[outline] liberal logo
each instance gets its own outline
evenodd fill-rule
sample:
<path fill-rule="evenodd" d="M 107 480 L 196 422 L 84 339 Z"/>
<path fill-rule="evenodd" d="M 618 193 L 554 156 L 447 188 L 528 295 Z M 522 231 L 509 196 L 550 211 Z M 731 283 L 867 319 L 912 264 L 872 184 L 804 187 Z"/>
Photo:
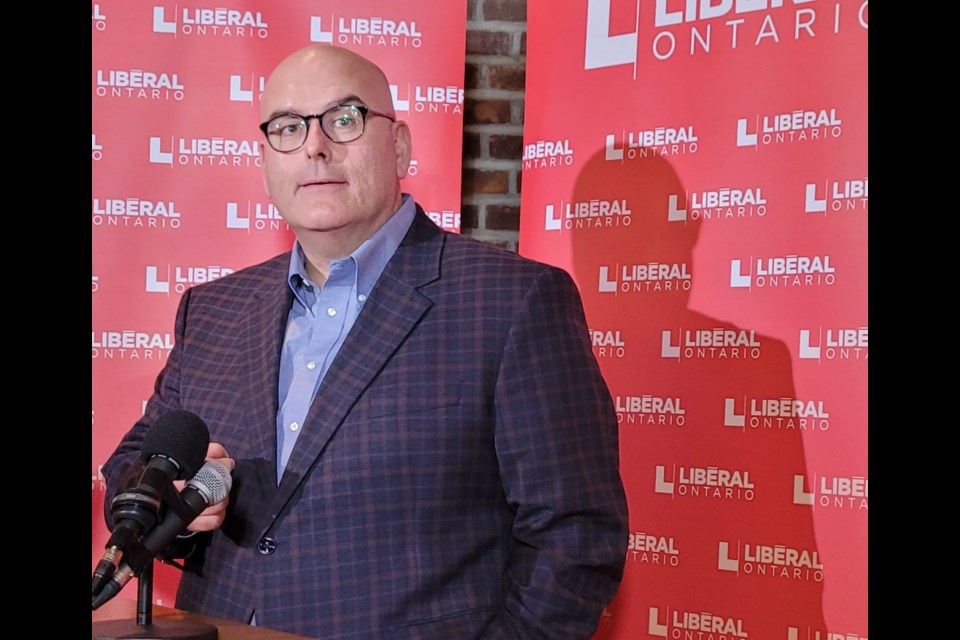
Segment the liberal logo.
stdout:
<path fill-rule="evenodd" d="M 207 138 L 176 138 L 172 135 L 167 142 L 159 137 L 149 137 L 149 161 L 153 164 L 165 164 L 171 166 L 244 167 L 262 167 L 262 162 L 258 140 L 238 140 L 219 137 Z"/>
<path fill-rule="evenodd" d="M 179 229 L 181 222 L 181 213 L 173 201 L 158 201 L 130 197 L 126 198 L 92 198 L 92 226 L 146 228 L 164 228 Z"/>
<path fill-rule="evenodd" d="M 239 203 L 233 202 L 226 202 L 226 228 L 244 230 L 248 232 L 257 231 L 289 231 L 289 226 L 273 204 L 247 201 L 242 212 Z"/>
<path fill-rule="evenodd" d="M 823 184 L 809 183 L 805 185 L 804 211 L 808 213 L 838 213 L 854 211 L 868 212 L 868 181 L 866 177 L 862 179 L 844 180 L 827 180 Z"/>
<path fill-rule="evenodd" d="M 574 158 L 569 139 L 560 139 L 556 140 L 541 140 L 524 145 L 522 157 L 522 170 L 530 170 L 572 165 Z"/>
<path fill-rule="evenodd" d="M 704 220 L 716 220 L 725 221 L 765 216 L 767 212 L 767 200 L 761 187 L 722 188 L 714 190 L 685 192 L 682 198 L 680 194 L 670 194 L 668 198 L 667 217 L 668 222 L 680 222 Z M 680 208 L 679 202 L 687 202 L 686 208 Z"/>
<path fill-rule="evenodd" d="M 229 97 L 230 101 L 254 104 L 259 102 L 265 86 L 265 77 L 254 74 L 247 75 L 230 75 L 229 84 Z"/>
<path fill-rule="evenodd" d="M 731 640 L 735 638 L 748 638 L 748 634 L 744 627 L 744 622 L 742 618 L 720 616 L 712 613 L 684 611 L 676 608 L 665 608 L 662 612 L 659 607 L 649 607 L 648 633 L 653 636 L 668 638 L 694 638 L 706 640 Z"/>
<path fill-rule="evenodd" d="M 633 77 L 636 78 L 638 43 L 638 35 L 636 30 L 625 33 L 621 32 L 614 36 L 610 35 L 611 19 L 611 0 L 587 0 L 587 9 L 584 64 L 586 70 L 629 64 L 633 66 Z M 637 9 L 639 14 L 639 0 Z"/>
<path fill-rule="evenodd" d="M 167 356 L 174 345 L 173 335 L 169 333 L 154 333 L 135 330 L 109 331 L 94 331 L 92 333 L 92 359 L 158 360 Z"/>
<path fill-rule="evenodd" d="M 822 140 L 839 138 L 842 134 L 842 120 L 838 117 L 836 107 L 817 110 L 796 110 L 790 113 L 770 114 L 759 114 L 752 119 L 740 118 L 737 122 L 737 147 L 755 147 L 812 140 Z"/>
<path fill-rule="evenodd" d="M 410 105 L 409 101 L 406 97 L 400 98 L 399 85 L 393 84 L 389 85 L 393 104 L 395 111 L 409 113 L 410 111 Z M 409 84 L 405 88 L 405 96 L 409 96 Z"/>
<path fill-rule="evenodd" d="M 812 481 L 809 485 L 805 475 L 794 475 L 793 504 L 808 505 L 816 509 L 828 509 L 868 511 L 868 479 L 863 476 L 834 476 L 814 474 Z"/>
<path fill-rule="evenodd" d="M 625 227 L 630 225 L 632 212 L 626 199 L 614 200 L 593 199 L 588 201 L 576 202 L 560 202 L 557 208 L 552 203 L 545 206 L 545 231 L 558 231 L 589 228 L 602 228 Z"/>
<path fill-rule="evenodd" d="M 740 259 L 731 259 L 730 280 L 730 288 L 759 288 L 794 287 L 831 286 L 836 282 L 836 270 L 831 261 L 831 255 L 802 256 L 794 254 L 789 255 L 746 260 L 746 267 Z"/>
<path fill-rule="evenodd" d="M 614 400 L 618 423 L 635 424 L 676 426 L 681 427 L 685 424 L 685 410 L 682 406 L 680 397 L 663 397 L 648 395 L 633 395 L 625 396 L 617 395 Z"/>
<path fill-rule="evenodd" d="M 166 73 L 133 69 L 97 69 L 97 77 L 96 96 L 101 97 L 114 97 L 156 100 L 167 100 L 182 101 L 184 97 L 184 86 L 181 82 L 177 73 Z"/>
<path fill-rule="evenodd" d="M 414 112 L 457 114 L 462 114 L 462 109 L 464 94 L 464 88 L 452 85 L 441 86 L 427 85 L 416 85 L 412 87 L 408 84 L 402 87 L 398 85 L 390 85 L 395 110 L 409 112 L 412 99 Z"/>
<path fill-rule="evenodd" d="M 438 226 L 448 231 L 459 232 L 461 223 L 461 214 L 459 211 L 445 210 L 440 211 L 425 211 L 426 215 Z"/>
<path fill-rule="evenodd" d="M 852 26 L 867 30 L 867 1 L 863 0 L 856 12 L 842 11 L 839 3 L 818 20 L 817 9 L 808 6 L 784 8 L 784 0 L 737 1 L 725 0 L 715 2 L 690 0 L 675 3 L 657 0 L 653 11 L 641 14 L 638 0 L 633 15 L 625 14 L 611 20 L 611 0 L 587 0 L 587 9 L 584 48 L 584 70 L 630 65 L 636 80 L 639 56 L 644 53 L 659 63 L 668 60 L 675 55 L 700 56 L 711 55 L 715 52 L 734 50 L 741 46 L 783 46 L 786 42 L 813 39 L 819 34 L 835 34 Z M 644 33 L 655 32 L 650 41 L 640 42 L 640 19 L 653 13 L 653 25 L 644 25 Z M 794 0 L 794 4 L 806 4 L 809 0 Z"/>
<path fill-rule="evenodd" d="M 762 345 L 753 330 L 740 330 L 718 327 L 710 329 L 688 330 L 679 329 L 677 333 L 678 337 L 675 342 L 672 330 L 663 330 L 661 336 L 661 357 L 675 359 L 728 359 L 732 360 L 759 359 L 762 352 Z"/>
<path fill-rule="evenodd" d="M 162 268 L 152 265 L 146 265 L 145 291 L 149 293 L 162 293 L 168 296 L 173 292 L 181 294 L 188 288 L 194 285 L 211 281 L 232 273 L 234 269 L 217 266 L 189 266 L 185 267 L 167 265 Z"/>
<path fill-rule="evenodd" d="M 394 20 L 375 16 L 347 17 L 330 14 L 329 18 L 325 16 L 310 16 L 310 42 L 346 45 L 361 45 L 400 48 L 421 48 L 423 35 L 418 28 L 415 20 Z"/>
<path fill-rule="evenodd" d="M 861 360 L 866 361 L 868 356 L 868 327 L 842 328 L 827 328 L 820 327 L 814 330 L 802 328 L 799 332 L 799 359 L 804 360 L 816 360 L 819 364 L 824 360 Z"/>
<path fill-rule="evenodd" d="M 724 399 L 724 426 L 745 430 L 770 432 L 775 431 L 827 431 L 830 426 L 830 414 L 826 411 L 822 400 L 803 400 L 789 397 L 771 398 L 756 397 L 739 399 L 729 397 Z"/>
<path fill-rule="evenodd" d="M 628 294 L 650 292 L 690 291 L 692 284 L 692 276 L 686 262 L 678 263 L 667 263 L 652 262 L 643 264 L 618 264 L 612 268 L 607 265 L 600 265 L 598 269 L 598 293 Z"/>
<path fill-rule="evenodd" d="M 659 127 L 648 130 L 628 131 L 622 130 L 619 136 L 612 133 L 605 134 L 604 144 L 606 161 L 617 161 L 622 162 L 638 158 L 679 155 L 697 153 L 699 146 L 698 136 L 695 134 L 693 125 L 685 125 L 678 127 Z"/>
<path fill-rule="evenodd" d="M 799 549 L 777 544 L 738 543 L 731 545 L 726 541 L 719 541 L 717 570 L 730 572 L 745 576 L 768 577 L 820 583 L 823 581 L 823 566 L 820 561 L 818 551 L 814 549 Z"/>
<path fill-rule="evenodd" d="M 259 11 L 255 12 L 221 8 L 183 8 L 179 14 L 175 9 L 168 14 L 166 6 L 153 6 L 153 32 L 173 35 L 229 37 L 234 38 L 253 38 L 266 39 L 269 34 L 269 26 Z"/>
<path fill-rule="evenodd" d="M 598 359 L 609 358 L 621 359 L 626 356 L 627 345 L 619 330 L 590 330 L 589 333 L 594 354 Z"/>
<path fill-rule="evenodd" d="M 102 160 L 103 156 L 103 149 L 102 145 L 98 144 L 96 134 L 92 134 L 92 161 L 98 161 Z"/>
<path fill-rule="evenodd" d="M 787 640 L 868 640 L 868 636 L 862 636 L 855 633 L 849 633 L 831 632 L 808 626 L 803 630 L 799 627 L 787 626 Z"/>
<path fill-rule="evenodd" d="M 634 532 L 629 534 L 627 550 L 627 558 L 637 563 L 659 565 L 675 568 L 679 566 L 680 560 L 680 552 L 677 548 L 673 537 L 654 535 L 643 532 Z"/>
<path fill-rule="evenodd" d="M 102 13 L 100 5 L 94 2 L 92 10 L 92 26 L 98 31 L 105 31 L 107 27 L 107 16 Z"/>
<path fill-rule="evenodd" d="M 658 465 L 656 469 L 655 486 L 655 493 L 670 495 L 674 497 L 686 497 L 712 499 L 752 501 L 755 497 L 755 485 L 750 479 L 749 471 L 724 469 L 712 466 L 706 467 L 690 467 L 671 465 L 669 474 L 665 465 Z"/>

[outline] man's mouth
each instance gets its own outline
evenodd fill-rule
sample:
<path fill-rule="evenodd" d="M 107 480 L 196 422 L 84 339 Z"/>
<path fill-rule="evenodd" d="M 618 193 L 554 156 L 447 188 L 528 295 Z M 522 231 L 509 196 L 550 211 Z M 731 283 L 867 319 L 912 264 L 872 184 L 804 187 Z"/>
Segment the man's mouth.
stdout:
<path fill-rule="evenodd" d="M 345 184 L 345 181 L 332 178 L 327 179 L 309 179 L 303 182 L 299 185 L 300 187 L 323 186 L 329 186 Z"/>

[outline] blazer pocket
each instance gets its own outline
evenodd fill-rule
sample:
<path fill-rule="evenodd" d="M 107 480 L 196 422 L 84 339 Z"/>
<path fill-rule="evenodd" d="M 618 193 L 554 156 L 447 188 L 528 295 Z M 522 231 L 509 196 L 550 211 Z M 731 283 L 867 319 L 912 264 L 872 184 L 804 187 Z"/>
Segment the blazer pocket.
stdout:
<path fill-rule="evenodd" d="M 443 382 L 439 381 L 428 388 L 413 389 L 403 385 L 395 389 L 371 388 L 370 392 L 362 398 L 352 413 L 366 420 L 371 420 L 384 417 L 401 418 L 427 412 L 433 412 L 439 409 L 456 406 L 461 403 L 462 382 L 458 381 Z"/>

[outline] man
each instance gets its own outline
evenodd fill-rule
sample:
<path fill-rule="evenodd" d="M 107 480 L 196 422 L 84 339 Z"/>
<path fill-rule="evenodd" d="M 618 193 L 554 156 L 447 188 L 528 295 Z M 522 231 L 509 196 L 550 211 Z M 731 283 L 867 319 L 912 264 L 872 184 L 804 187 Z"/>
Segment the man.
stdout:
<path fill-rule="evenodd" d="M 182 609 L 322 638 L 589 638 L 621 579 L 627 541 L 626 503 L 619 472 L 618 429 L 612 402 L 591 351 L 581 301 L 566 272 L 437 228 L 399 185 L 411 158 L 410 130 L 394 114 L 387 78 L 373 63 L 345 49 L 320 44 L 296 52 L 280 63 L 268 79 L 261 102 L 265 188 L 297 238 L 292 252 L 184 292 L 176 318 L 176 342 L 141 418 L 102 469 L 108 481 L 107 503 L 136 466 L 142 438 L 159 416 L 180 409 L 197 413 L 211 429 L 209 456 L 234 469 L 230 500 L 209 508 L 190 525 L 197 547 L 187 560 L 176 603 Z"/>

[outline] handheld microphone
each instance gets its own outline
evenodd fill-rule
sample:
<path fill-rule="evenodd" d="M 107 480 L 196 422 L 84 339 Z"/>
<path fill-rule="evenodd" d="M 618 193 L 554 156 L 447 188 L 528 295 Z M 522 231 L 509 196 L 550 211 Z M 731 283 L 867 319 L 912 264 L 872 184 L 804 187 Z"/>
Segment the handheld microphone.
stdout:
<path fill-rule="evenodd" d="M 208 460 L 193 478 L 188 481 L 183 491 L 179 494 L 182 499 L 182 504 L 172 507 L 164 519 L 143 537 L 142 545 L 149 553 L 140 555 L 123 563 L 113 574 L 111 578 L 92 600 L 93 611 L 112 598 L 134 577 L 140 574 L 154 556 L 170 544 L 177 536 L 185 531 L 190 522 L 209 506 L 223 501 L 229 494 L 232 484 L 232 478 L 229 471 L 219 462 Z"/>
<path fill-rule="evenodd" d="M 111 512 L 115 525 L 111 536 L 106 545 L 106 550 L 94 573 L 92 587 L 94 594 L 101 588 L 117 569 L 127 548 L 156 524 L 163 496 L 172 489 L 172 480 L 190 478 L 203 463 L 209 443 L 209 429 L 199 416 L 188 411 L 178 410 L 162 415 L 146 435 L 141 450 L 141 458 L 145 466 L 135 487 L 116 495 L 111 503 Z"/>

